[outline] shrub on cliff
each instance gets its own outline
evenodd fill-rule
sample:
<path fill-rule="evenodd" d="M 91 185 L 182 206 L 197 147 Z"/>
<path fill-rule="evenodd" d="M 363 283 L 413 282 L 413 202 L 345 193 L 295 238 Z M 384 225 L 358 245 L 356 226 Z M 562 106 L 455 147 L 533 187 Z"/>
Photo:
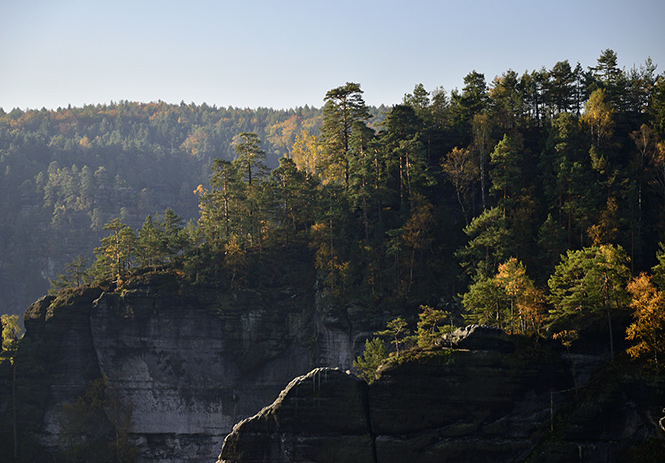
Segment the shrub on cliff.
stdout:
<path fill-rule="evenodd" d="M 374 381 L 377 369 L 383 360 L 388 357 L 383 341 L 377 337 L 365 341 L 365 349 L 362 355 L 358 357 L 353 363 L 353 367 L 359 372 L 358 376 L 362 378 L 370 384 Z"/>

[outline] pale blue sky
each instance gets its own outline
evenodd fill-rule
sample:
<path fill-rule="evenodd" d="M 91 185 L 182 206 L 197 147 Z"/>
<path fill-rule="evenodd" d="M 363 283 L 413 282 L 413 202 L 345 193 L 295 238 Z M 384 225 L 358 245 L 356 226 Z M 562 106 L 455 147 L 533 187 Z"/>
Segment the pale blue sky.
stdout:
<path fill-rule="evenodd" d="M 665 72 L 665 0 L 557 0 L 451 1 L 417 0 L 401 1 L 207 0 L 0 0 L 0 107 L 6 110 L 104 103 L 121 100 L 207 103 L 218 106 L 290 108 L 307 104 L 320 108 L 325 92 L 348 81 L 360 83 L 368 105 L 396 104 L 420 82 L 429 90 L 442 85 L 447 91 L 463 87 L 463 77 L 473 70 L 484 73 L 488 82 L 509 69 L 521 72 L 551 67 L 558 61 L 580 62 L 585 68 L 594 65 L 602 50 L 610 48 L 617 52 L 620 66 L 628 69 L 642 64 L 649 56 L 658 65 L 657 73 Z"/>

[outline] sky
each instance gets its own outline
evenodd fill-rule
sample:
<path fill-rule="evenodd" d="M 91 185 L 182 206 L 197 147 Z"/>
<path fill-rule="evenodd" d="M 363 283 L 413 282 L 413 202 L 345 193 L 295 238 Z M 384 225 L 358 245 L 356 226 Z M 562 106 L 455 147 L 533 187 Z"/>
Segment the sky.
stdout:
<path fill-rule="evenodd" d="M 428 0 L 306 0 L 0 0 L 0 107 L 7 111 L 101 104 L 120 101 L 190 103 L 247 108 L 268 107 L 283 109 L 307 105 L 319 108 L 327 91 L 350 82 L 360 83 L 367 105 L 395 105 L 420 82 L 430 91 L 441 86 L 448 92 L 462 88 L 464 76 L 474 70 L 484 74 L 488 83 L 511 68 L 519 73 L 552 67 L 561 60 L 593 67 L 604 49 L 616 51 L 620 67 L 628 69 L 642 65 L 649 56 L 658 67 L 657 73 L 665 73 L 665 0 L 476 0 L 472 1 Z"/>

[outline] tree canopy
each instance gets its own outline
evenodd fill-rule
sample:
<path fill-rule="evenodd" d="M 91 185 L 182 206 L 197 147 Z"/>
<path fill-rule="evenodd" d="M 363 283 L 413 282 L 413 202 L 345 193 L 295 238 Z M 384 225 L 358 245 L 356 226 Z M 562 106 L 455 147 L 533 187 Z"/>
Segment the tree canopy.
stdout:
<path fill-rule="evenodd" d="M 462 90 L 427 89 L 420 83 L 392 108 L 366 106 L 360 84 L 348 82 L 325 93 L 321 110 L 307 107 L 284 111 L 124 102 L 51 111 L 14 111 L 0 115 L 0 172 L 2 176 L 2 263 L 25 260 L 29 250 L 59 249 L 66 272 L 47 271 L 56 289 L 104 280 L 119 285 L 138 272 L 175 271 L 196 284 L 212 284 L 237 290 L 252 285 L 272 285 L 287 279 L 312 277 L 324 295 L 343 301 L 358 300 L 368 307 L 390 307 L 390 312 L 415 322 L 416 308 L 444 300 L 469 320 L 496 324 L 512 332 L 539 333 L 546 321 L 601 309 L 608 314 L 629 304 L 625 286 L 630 277 L 655 265 L 658 242 L 665 240 L 663 78 L 649 60 L 640 69 L 619 70 L 613 50 L 604 50 L 596 64 L 585 69 L 565 61 L 521 75 L 511 70 L 491 79 L 476 70 L 465 76 Z M 52 239 L 17 231 L 38 229 L 45 224 Z M 279 261 L 285 271 L 271 269 Z M 92 257 L 91 270 L 83 269 Z"/>

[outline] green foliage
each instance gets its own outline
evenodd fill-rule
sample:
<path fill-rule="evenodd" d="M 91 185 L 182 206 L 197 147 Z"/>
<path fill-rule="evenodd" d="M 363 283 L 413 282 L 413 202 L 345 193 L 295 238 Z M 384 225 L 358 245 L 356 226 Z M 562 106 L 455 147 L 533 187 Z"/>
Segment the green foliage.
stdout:
<path fill-rule="evenodd" d="M 611 357 L 614 358 L 614 346 L 612 326 L 612 312 L 626 307 L 628 303 L 628 295 L 626 291 L 626 285 L 630 276 L 630 271 L 627 266 L 628 260 L 624 250 L 620 246 L 602 245 L 601 246 L 585 248 L 575 251 L 569 250 L 548 281 L 548 285 L 551 293 L 550 300 L 554 307 L 552 314 L 553 321 L 565 317 L 585 316 L 602 310 L 606 313 L 608 322 L 609 346 Z"/>
<path fill-rule="evenodd" d="M 504 310 L 507 305 L 507 296 L 501 291 L 492 278 L 479 278 L 468 287 L 468 291 L 462 295 L 462 304 L 465 310 L 465 318 L 470 322 L 475 324 L 499 326 L 504 326 L 505 315 Z"/>
<path fill-rule="evenodd" d="M 171 272 L 200 285 L 233 290 L 264 286 L 308 284 L 340 305 L 351 299 L 396 316 L 383 331 L 400 357 L 410 342 L 429 347 L 441 331 L 444 314 L 425 304 L 460 296 L 467 320 L 526 334 L 540 334 L 545 299 L 552 304 L 552 321 L 574 321 L 580 315 L 605 310 L 610 325 L 613 312 L 627 306 L 628 258 L 619 244 L 626 245 L 635 272 L 649 269 L 657 241 L 665 235 L 665 121 L 665 90 L 652 62 L 629 74 L 616 67 L 616 53 L 606 49 L 597 66 L 586 71 L 565 61 L 521 75 L 509 70 L 488 84 L 482 73 L 468 73 L 462 91 L 426 90 L 421 83 L 393 108 L 368 108 L 358 83 L 348 83 L 325 94 L 324 109 L 306 108 L 284 111 L 128 102 L 69 109 L 0 113 L 0 256 L 3 287 L 37 279 L 45 255 L 67 269 L 53 280 L 54 289 L 86 285 L 89 277 L 122 285 L 148 272 Z M 28 362 L 17 370 L 26 422 L 36 423 L 42 393 L 27 386 L 29 376 L 36 383 L 40 368 Z M 661 245 L 651 283 L 660 291 L 665 287 L 665 247 Z M 414 336 L 406 324 L 422 305 Z M 83 270 L 96 242 L 95 260 L 89 272 Z M 41 260 L 37 269 L 23 270 L 36 254 Z M 381 357 L 376 340 L 366 362 Z M 537 285 L 549 281 L 549 296 Z M 26 352 L 36 347 L 21 339 Z"/>
<path fill-rule="evenodd" d="M 325 178 L 331 181 L 343 182 L 347 190 L 350 183 L 350 162 L 351 140 L 354 133 L 355 122 L 366 122 L 370 117 L 370 113 L 362 97 L 362 91 L 359 84 L 350 82 L 345 85 L 328 91 L 324 97 L 323 118 L 323 124 L 321 128 L 321 140 L 323 144 L 323 165 L 321 169 L 324 173 Z"/>
<path fill-rule="evenodd" d="M 395 348 L 395 357 L 399 357 L 405 346 L 410 347 L 417 345 L 418 347 L 427 348 L 435 347 L 435 341 L 444 333 L 449 332 L 451 326 L 444 323 L 450 318 L 450 313 L 439 309 L 434 309 L 427 305 L 421 305 L 415 333 L 410 330 L 406 321 L 403 317 L 398 317 L 388 322 L 385 329 L 375 333 L 376 336 L 389 338 L 391 343 Z"/>
<path fill-rule="evenodd" d="M 457 251 L 456 255 L 460 260 L 460 264 L 468 275 L 474 280 L 491 277 L 496 271 L 500 263 L 509 257 L 512 234 L 506 223 L 505 212 L 498 207 L 484 210 L 478 217 L 473 219 L 469 225 L 464 228 L 464 232 L 469 238 L 468 243 L 462 248 Z"/>
<path fill-rule="evenodd" d="M 417 329 L 415 334 L 417 345 L 420 347 L 434 347 L 436 338 L 437 339 L 450 328 L 444 324 L 445 320 L 451 315 L 448 312 L 423 305 L 419 314 L 419 319 L 417 323 Z"/>
<path fill-rule="evenodd" d="M 410 336 L 410 331 L 407 323 L 401 316 L 387 322 L 386 329 L 376 333 L 377 336 L 388 337 L 392 340 L 389 342 L 394 345 L 397 357 L 400 353 L 400 347 L 407 341 Z"/>
<path fill-rule="evenodd" d="M 306 171 L 298 169 L 294 161 L 287 158 L 281 158 L 279 167 L 272 171 L 267 188 L 267 202 L 272 212 L 272 218 L 276 226 L 276 236 L 287 246 L 295 242 L 304 242 L 308 231 L 314 222 L 314 212 L 311 208 L 311 201 L 316 198 L 318 181 Z"/>
<path fill-rule="evenodd" d="M 492 167 L 490 192 L 497 196 L 499 206 L 505 209 L 511 206 L 516 192 L 514 189 L 521 184 L 521 176 L 520 161 L 524 156 L 523 151 L 524 149 L 521 135 L 510 135 L 506 134 L 503 138 L 495 147 L 490 156 L 490 166 Z"/>
<path fill-rule="evenodd" d="M 403 101 L 371 121 L 376 112 L 365 105 L 359 83 L 349 83 L 326 92 L 323 111 L 271 120 L 268 130 L 241 123 L 230 136 L 221 137 L 213 108 L 159 106 L 145 109 L 151 118 L 171 127 L 196 127 L 182 135 L 178 147 L 191 157 L 209 159 L 212 169 L 208 187 L 201 181 L 195 191 L 199 198 L 200 219 L 185 228 L 170 208 L 162 220 L 152 212 L 135 232 L 127 219 L 135 216 L 126 206 L 105 227 L 113 233 L 102 240 L 94 266 L 95 278 L 122 282 L 142 266 L 157 271 L 170 267 L 197 282 L 238 289 L 250 285 L 265 268 L 267 255 L 279 255 L 279 247 L 306 246 L 321 288 L 337 299 L 361 297 L 377 305 L 386 300 L 414 308 L 434 296 L 450 298 L 465 293 L 468 307 L 488 306 L 466 312 L 478 320 L 511 320 L 511 330 L 527 330 L 521 310 L 532 304 L 518 303 L 518 297 L 492 296 L 489 283 L 510 256 L 520 256 L 542 283 L 552 271 L 559 253 L 584 245 L 589 238 L 600 244 L 627 242 L 630 237 L 625 228 L 630 183 L 613 180 L 621 161 L 614 153 L 617 140 L 634 132 L 615 124 L 619 110 L 608 106 L 607 94 L 584 82 L 582 69 L 562 60 L 551 69 L 518 75 L 510 70 L 487 85 L 484 75 L 474 71 L 466 76 L 464 89 L 447 97 L 442 88 L 429 92 L 420 84 Z M 74 190 L 91 191 L 98 185 L 123 191 L 133 183 L 106 166 L 80 168 L 53 161 L 36 181 L 50 204 L 76 204 Z M 269 175 L 271 142 L 287 155 Z M 212 160 L 213 148 L 222 138 L 232 152 Z M 96 138 L 87 133 L 78 140 L 78 149 L 93 150 Z M 466 276 L 460 289 L 455 279 L 454 260 L 458 259 Z M 450 197 L 456 197 L 464 216 L 450 215 Z M 609 188 L 604 204 L 594 180 Z M 641 231 L 655 224 L 650 218 L 638 223 Z M 96 228 L 101 228 L 103 214 L 94 213 Z M 443 165 L 446 177 L 434 174 Z M 508 303 L 512 316 L 502 317 Z M 540 212 L 540 205 L 547 205 L 547 214 Z M 602 166 L 604 155 L 611 169 Z M 150 140 L 149 129 L 142 136 Z M 458 222 L 469 221 L 463 229 Z"/>
<path fill-rule="evenodd" d="M 383 341 L 379 338 L 374 338 L 366 340 L 363 354 L 353 361 L 353 367 L 359 372 L 359 376 L 371 384 L 375 380 L 376 372 L 382 361 L 388 357 Z"/>
<path fill-rule="evenodd" d="M 658 245 L 658 251 L 656 252 L 656 256 L 658 263 L 651 268 L 653 276 L 652 281 L 655 286 L 662 291 L 665 290 L 665 243 L 661 242 Z"/>
<path fill-rule="evenodd" d="M 94 265 L 94 272 L 98 280 L 109 278 L 118 283 L 122 283 L 125 278 L 129 276 L 130 271 L 134 266 L 138 251 L 138 239 L 131 227 L 121 222 L 119 218 L 116 218 L 112 221 L 104 226 L 104 230 L 108 230 L 112 233 L 101 241 L 101 246 L 95 249 L 95 253 L 97 258 Z"/>
<path fill-rule="evenodd" d="M 551 294 L 550 299 L 555 309 L 554 315 L 558 317 L 588 313 L 600 310 L 610 310 L 626 307 L 628 301 L 625 288 L 629 278 L 628 259 L 623 248 L 610 245 L 584 248 L 580 250 L 569 250 L 556 268 L 548 283 Z"/>
<path fill-rule="evenodd" d="M 18 315 L 13 315 L 3 314 L 0 319 L 1 332 L 2 336 L 1 341 L 1 353 L 0 362 L 8 358 L 13 364 L 13 358 L 17 349 L 21 330 L 18 321 Z"/>
<path fill-rule="evenodd" d="M 224 108 L 192 104 L 142 103 L 123 101 L 116 103 L 67 108 L 4 112 L 0 112 L 0 216 L 3 220 L 0 230 L 3 275 L 0 291 L 6 307 L 16 314 L 47 291 L 49 280 L 58 280 L 57 273 L 78 255 L 91 260 L 94 248 L 104 236 L 103 225 L 116 218 L 137 230 L 147 215 L 154 217 L 169 206 L 187 221 L 197 216 L 197 197 L 193 193 L 197 186 L 207 184 L 207 172 L 214 157 L 231 161 L 235 155 L 232 140 L 241 132 L 253 132 L 268 142 L 264 146 L 267 165 L 274 168 L 294 133 L 318 134 L 322 113 L 321 109 L 306 107 L 287 110 Z M 50 265 L 43 265 L 46 257 Z"/>
<path fill-rule="evenodd" d="M 88 269 L 88 262 L 80 253 L 75 259 L 66 266 L 66 270 L 64 274 L 58 273 L 56 280 L 50 280 L 51 287 L 50 292 L 52 293 L 56 293 L 62 289 L 75 288 L 88 284 L 92 282 L 92 278 Z"/>

